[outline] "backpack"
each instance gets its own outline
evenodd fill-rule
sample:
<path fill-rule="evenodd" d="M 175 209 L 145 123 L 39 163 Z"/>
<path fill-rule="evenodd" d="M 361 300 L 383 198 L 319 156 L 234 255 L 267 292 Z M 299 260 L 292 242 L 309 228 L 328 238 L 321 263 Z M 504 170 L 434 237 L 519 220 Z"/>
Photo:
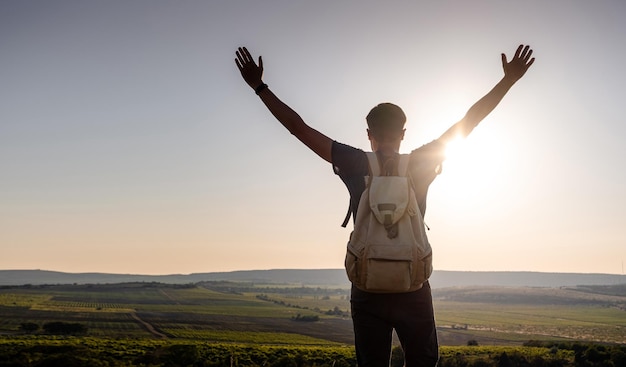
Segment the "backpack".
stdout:
<path fill-rule="evenodd" d="M 365 177 L 365 189 L 360 198 L 353 231 L 348 242 L 345 263 L 346 272 L 353 285 L 362 290 L 375 293 L 398 293 L 419 290 L 432 273 L 432 251 L 426 235 L 424 221 L 417 202 L 412 178 L 408 172 L 409 154 L 402 154 L 386 162 L 379 162 L 377 153 L 367 152 L 370 176 Z"/>

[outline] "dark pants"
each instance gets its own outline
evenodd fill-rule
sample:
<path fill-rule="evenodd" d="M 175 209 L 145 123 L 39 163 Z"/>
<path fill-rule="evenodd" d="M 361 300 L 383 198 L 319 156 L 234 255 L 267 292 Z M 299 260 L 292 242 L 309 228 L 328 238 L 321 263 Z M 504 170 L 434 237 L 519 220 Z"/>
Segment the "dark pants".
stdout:
<path fill-rule="evenodd" d="M 437 365 L 438 357 L 438 346 L 430 286 L 427 281 L 420 290 L 408 293 L 376 294 L 362 291 L 352 286 L 351 299 L 351 307 L 355 337 L 357 361 L 359 367 L 388 367 L 390 362 L 392 335 L 393 329 L 395 329 L 404 352 L 405 362 L 405 367 L 431 367 Z"/>

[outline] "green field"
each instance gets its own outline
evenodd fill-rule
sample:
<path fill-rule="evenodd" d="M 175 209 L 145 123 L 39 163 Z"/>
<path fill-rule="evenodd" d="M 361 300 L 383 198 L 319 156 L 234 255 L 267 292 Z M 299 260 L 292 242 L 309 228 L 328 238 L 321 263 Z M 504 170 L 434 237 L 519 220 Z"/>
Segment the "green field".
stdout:
<path fill-rule="evenodd" d="M 0 334 L 21 334 L 20 326 L 25 323 L 33 323 L 41 326 L 49 322 L 60 321 L 85 323 L 88 328 L 88 335 L 102 337 L 126 337 L 139 338 L 146 337 L 253 343 L 315 345 L 351 344 L 351 325 L 349 319 L 325 315 L 320 311 L 259 299 L 259 295 L 251 292 L 218 291 L 198 286 L 177 286 L 149 283 L 134 283 L 130 284 L 22 287 L 0 288 Z M 319 322 L 298 322 L 293 320 L 299 315 L 319 315 Z M 312 303 L 317 296 L 311 296 Z"/>
<path fill-rule="evenodd" d="M 146 338 L 266 344 L 331 345 L 351 345 L 353 340 L 349 308 L 349 290 L 318 287 L 274 286 L 243 283 L 215 282 L 190 285 L 170 285 L 155 283 L 133 283 L 98 285 L 61 285 L 6 287 L 0 288 L 0 334 L 15 336 L 25 334 L 21 327 L 25 322 L 40 326 L 55 321 L 81 323 L 87 326 L 87 336 L 109 338 Z M 528 340 L 579 341 L 626 344 L 626 297 L 621 295 L 599 294 L 576 290 L 516 288 L 484 288 L 434 289 L 433 294 L 440 341 L 441 345 L 465 345 L 471 339 L 482 345 L 520 345 Z M 39 336 L 44 331 L 40 329 L 31 333 Z"/>
<path fill-rule="evenodd" d="M 0 287 L 0 365 L 23 366 L 298 366 L 355 366 L 352 326 L 349 311 L 349 289 L 284 285 L 278 286 L 242 283 L 215 282 L 184 285 L 170 285 L 155 283 L 127 283 L 121 284 Z M 433 293 L 441 351 L 440 367 L 474 366 L 577 366 L 582 361 L 600 361 L 607 366 L 626 365 L 626 296 L 605 290 L 596 294 L 592 289 L 575 289 L 485 288 L 435 289 Z M 80 332 L 60 333 L 51 331 L 50 324 L 81 325 Z M 391 366 L 402 366 L 401 352 L 395 351 Z M 522 346 L 530 340 L 532 346 Z"/>

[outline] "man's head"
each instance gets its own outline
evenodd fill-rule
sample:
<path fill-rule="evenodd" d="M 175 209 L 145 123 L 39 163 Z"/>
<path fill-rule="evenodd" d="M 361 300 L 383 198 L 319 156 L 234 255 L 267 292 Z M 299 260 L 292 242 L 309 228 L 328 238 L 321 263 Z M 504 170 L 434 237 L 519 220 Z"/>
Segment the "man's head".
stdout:
<path fill-rule="evenodd" d="M 381 150 L 384 153 L 398 152 L 400 144 L 404 136 L 404 125 L 406 121 L 406 116 L 400 107 L 391 103 L 381 103 L 372 109 L 367 116 L 366 119 L 368 126 L 368 136 L 370 140 L 373 152 Z"/>

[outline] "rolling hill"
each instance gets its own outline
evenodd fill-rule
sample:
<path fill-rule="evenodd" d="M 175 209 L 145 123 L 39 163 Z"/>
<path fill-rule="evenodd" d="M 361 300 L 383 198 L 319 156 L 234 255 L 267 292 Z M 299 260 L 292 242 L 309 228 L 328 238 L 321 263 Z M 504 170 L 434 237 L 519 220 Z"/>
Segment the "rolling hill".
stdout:
<path fill-rule="evenodd" d="M 0 286 L 55 284 L 101 284 L 131 282 L 156 282 L 170 284 L 186 284 L 204 281 L 236 281 L 269 284 L 298 284 L 307 286 L 350 287 L 344 269 L 273 269 L 271 270 L 247 270 L 227 272 L 214 272 L 187 274 L 153 275 L 94 273 L 71 273 L 41 270 L 0 270 Z M 465 286 L 555 287 L 606 285 L 626 284 L 626 275 L 603 274 L 563 273 L 533 272 L 479 272 L 445 271 L 441 270 L 433 273 L 431 280 L 431 287 L 438 288 Z"/>

